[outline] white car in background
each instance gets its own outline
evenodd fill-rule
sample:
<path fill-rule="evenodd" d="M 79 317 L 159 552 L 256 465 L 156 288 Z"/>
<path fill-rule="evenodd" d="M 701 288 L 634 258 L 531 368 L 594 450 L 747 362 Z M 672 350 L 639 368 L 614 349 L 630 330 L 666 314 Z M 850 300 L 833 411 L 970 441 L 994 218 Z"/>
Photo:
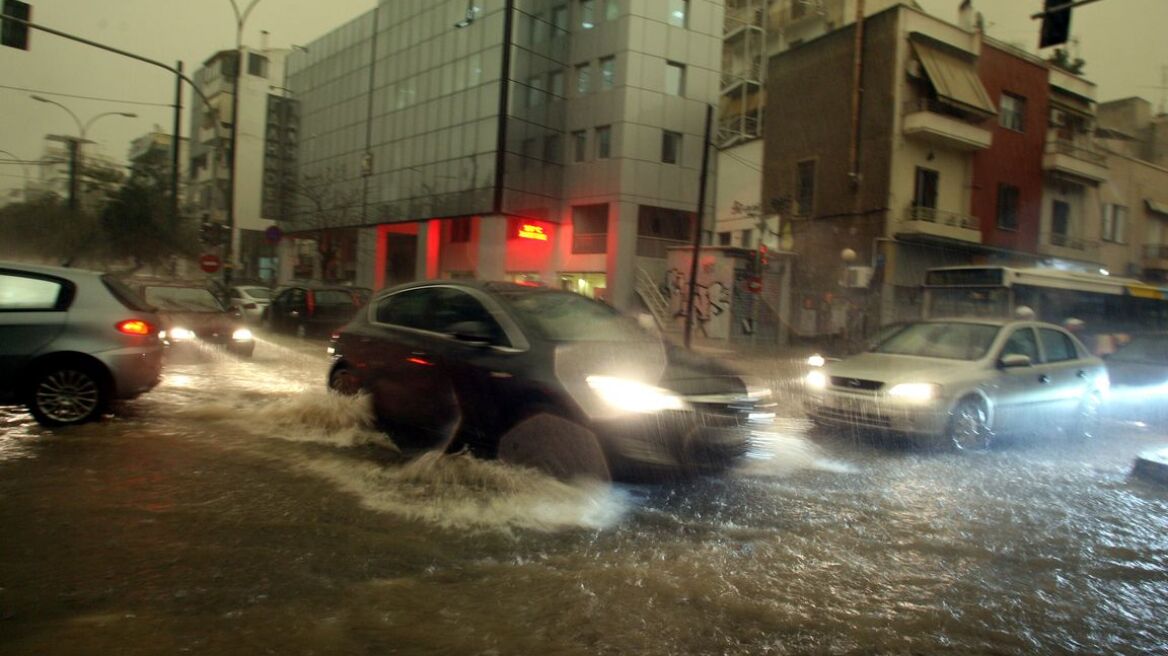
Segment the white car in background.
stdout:
<path fill-rule="evenodd" d="M 228 305 L 230 309 L 238 310 L 244 320 L 250 323 L 259 323 L 264 311 L 271 304 L 272 290 L 267 287 L 255 285 L 240 285 L 231 287 L 228 294 Z"/>
<path fill-rule="evenodd" d="M 1109 391 L 1109 377 L 1101 359 L 1095 357 L 1072 335 L 1058 326 L 1041 322 L 957 319 L 910 322 L 900 325 L 865 352 L 813 368 L 806 378 L 806 411 L 817 424 L 907 435 L 923 442 L 938 440 L 959 449 L 985 449 L 996 435 L 1059 426 L 1070 434 L 1089 437 L 1097 432 L 1100 408 Z"/>

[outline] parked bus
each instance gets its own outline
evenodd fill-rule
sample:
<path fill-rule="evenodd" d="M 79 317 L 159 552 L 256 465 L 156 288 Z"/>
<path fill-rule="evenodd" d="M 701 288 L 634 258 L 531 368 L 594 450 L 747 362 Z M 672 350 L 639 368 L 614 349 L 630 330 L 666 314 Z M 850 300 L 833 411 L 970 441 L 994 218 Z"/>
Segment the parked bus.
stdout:
<path fill-rule="evenodd" d="M 1115 341 L 1130 333 L 1168 329 L 1168 290 L 1148 285 L 1138 280 L 1100 274 L 1035 267 L 1017 268 L 998 266 L 961 266 L 929 269 L 925 274 L 923 313 L 925 317 L 974 317 L 1003 318 L 1015 316 L 1020 307 L 1030 307 L 1038 319 L 1058 324 L 1073 318 L 1081 321 L 1086 333 L 1084 341 L 1095 351 L 1105 353 L 1113 349 Z"/>

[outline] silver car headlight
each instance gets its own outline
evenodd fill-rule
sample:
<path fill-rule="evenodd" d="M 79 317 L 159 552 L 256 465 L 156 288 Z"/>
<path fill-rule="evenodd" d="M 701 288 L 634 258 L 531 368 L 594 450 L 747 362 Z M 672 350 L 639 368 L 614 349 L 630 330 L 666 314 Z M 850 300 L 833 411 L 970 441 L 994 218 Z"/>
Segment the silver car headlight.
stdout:
<path fill-rule="evenodd" d="M 932 383 L 917 383 L 903 383 L 895 385 L 888 392 L 888 396 L 907 401 L 922 403 L 934 400 L 940 396 L 941 388 L 939 385 Z"/>
<path fill-rule="evenodd" d="M 586 378 L 586 382 L 599 398 L 612 407 L 623 411 L 639 413 L 651 413 L 666 410 L 682 410 L 687 408 L 685 401 L 679 396 L 671 391 L 632 380 L 607 376 L 593 375 Z"/>
<path fill-rule="evenodd" d="M 231 338 L 235 341 L 253 341 L 253 334 L 248 328 L 239 328 L 234 331 Z"/>
<path fill-rule="evenodd" d="M 822 370 L 815 370 L 808 373 L 804 379 L 804 382 L 807 388 L 812 390 L 819 391 L 826 389 L 827 385 L 827 376 Z"/>
<path fill-rule="evenodd" d="M 177 342 L 194 340 L 196 336 L 195 332 L 189 329 L 181 327 L 172 327 L 167 333 L 165 338 L 172 342 Z"/>
<path fill-rule="evenodd" d="M 827 360 L 821 355 L 817 353 L 808 357 L 806 363 L 808 366 L 817 368 L 825 366 Z"/>

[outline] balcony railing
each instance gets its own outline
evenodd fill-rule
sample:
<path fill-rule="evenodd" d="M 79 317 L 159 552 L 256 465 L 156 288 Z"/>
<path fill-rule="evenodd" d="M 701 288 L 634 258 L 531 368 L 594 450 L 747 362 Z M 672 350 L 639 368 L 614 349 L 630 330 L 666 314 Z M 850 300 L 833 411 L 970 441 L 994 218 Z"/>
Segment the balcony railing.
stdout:
<path fill-rule="evenodd" d="M 739 81 L 758 82 L 761 78 L 761 64 L 757 62 L 752 62 L 747 66 L 739 66 L 736 70 L 722 72 L 721 79 L 722 88 L 724 89 Z"/>
<path fill-rule="evenodd" d="M 902 109 L 904 115 L 920 112 L 928 112 L 945 116 L 979 126 L 986 123 L 987 119 L 961 111 L 937 99 L 927 98 L 917 98 L 904 102 Z"/>
<path fill-rule="evenodd" d="M 740 8 L 726 8 L 724 15 L 724 33 L 729 33 L 744 26 L 757 27 L 761 28 L 763 24 L 763 11 L 762 7 L 742 7 Z"/>
<path fill-rule="evenodd" d="M 1068 139 L 1059 138 L 1048 141 L 1046 147 L 1046 153 L 1056 153 L 1066 155 L 1078 159 L 1100 165 L 1106 165 L 1107 158 L 1105 154 L 1099 151 L 1090 145 L 1073 141 Z"/>
<path fill-rule="evenodd" d="M 909 205 L 905 219 L 911 221 L 919 221 L 941 225 L 972 230 L 980 230 L 980 223 L 977 217 L 967 215 L 955 212 L 939 210 L 934 208 L 917 205 Z"/>
<path fill-rule="evenodd" d="M 1156 244 L 1149 244 L 1144 246 L 1144 256 L 1146 260 L 1168 260 L 1168 245 Z"/>
<path fill-rule="evenodd" d="M 642 236 L 638 236 L 637 243 L 636 254 L 642 257 L 665 258 L 670 247 L 681 247 L 688 246 L 689 242 L 683 240 L 679 240 Z"/>
<path fill-rule="evenodd" d="M 573 235 L 572 246 L 572 254 L 601 254 L 606 253 L 607 241 L 607 233 L 577 233 Z"/>
<path fill-rule="evenodd" d="M 1040 235 L 1041 241 L 1052 246 L 1070 250 L 1079 251 L 1085 254 L 1095 253 L 1098 249 L 1098 242 L 1060 232 L 1045 232 Z"/>

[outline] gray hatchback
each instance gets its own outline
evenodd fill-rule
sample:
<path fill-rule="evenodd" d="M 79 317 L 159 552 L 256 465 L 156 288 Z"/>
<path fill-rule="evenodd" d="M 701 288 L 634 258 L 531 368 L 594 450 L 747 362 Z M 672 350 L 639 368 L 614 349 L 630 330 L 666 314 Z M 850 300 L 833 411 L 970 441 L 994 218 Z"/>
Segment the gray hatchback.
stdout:
<path fill-rule="evenodd" d="M 79 424 L 98 418 L 114 400 L 131 399 L 155 387 L 161 379 L 162 345 L 158 335 L 159 319 L 142 299 L 109 274 L 68 268 L 0 262 L 0 404 L 25 405 L 36 420 L 47 427 Z"/>

